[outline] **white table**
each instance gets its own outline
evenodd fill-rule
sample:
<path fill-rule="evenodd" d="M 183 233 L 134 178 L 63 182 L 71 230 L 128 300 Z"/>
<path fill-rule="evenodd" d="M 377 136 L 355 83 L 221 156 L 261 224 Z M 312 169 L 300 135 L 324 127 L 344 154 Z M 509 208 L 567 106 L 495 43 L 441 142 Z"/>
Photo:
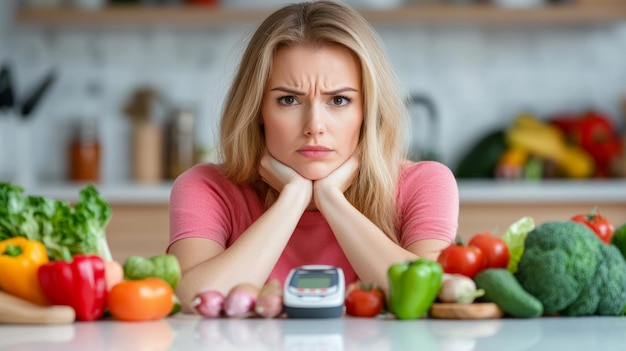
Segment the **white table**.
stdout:
<path fill-rule="evenodd" d="M 513 351 L 522 350 L 604 350 L 626 350 L 626 317 L 586 317 L 568 318 L 546 317 L 525 320 L 508 318 L 492 320 L 442 320 L 426 319 L 402 321 L 379 318 L 374 319 L 350 318 L 304 320 L 272 319 L 204 319 L 189 315 L 179 315 L 162 320 L 149 322 L 122 322 L 107 320 L 52 326 L 32 326 L 0 325 L 0 350 L 35 350 L 56 351 L 88 350 L 93 351 L 125 350 L 140 351 L 147 350 L 295 350 L 302 351 L 325 350 L 427 351 L 434 350 L 451 350 L 458 351 L 481 350 Z"/>

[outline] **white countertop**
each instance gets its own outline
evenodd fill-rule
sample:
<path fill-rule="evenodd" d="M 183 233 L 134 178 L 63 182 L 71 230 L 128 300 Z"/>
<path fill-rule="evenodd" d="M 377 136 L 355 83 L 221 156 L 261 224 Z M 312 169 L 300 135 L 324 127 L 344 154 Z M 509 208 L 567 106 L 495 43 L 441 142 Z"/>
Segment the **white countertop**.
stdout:
<path fill-rule="evenodd" d="M 560 203 L 585 202 L 626 203 L 626 179 L 609 179 L 599 180 L 551 180 L 535 181 L 479 180 L 463 180 L 458 182 L 460 197 L 460 202 L 471 203 Z"/>
<path fill-rule="evenodd" d="M 65 351 L 82 350 L 124 351 L 151 350 L 273 350 L 396 351 L 419 350 L 427 351 L 444 350 L 464 351 L 477 350 L 517 351 L 524 350 L 559 350 L 578 351 L 601 350 L 605 351 L 624 350 L 626 343 L 626 317 L 570 317 L 566 318 L 546 317 L 532 319 L 446 320 L 423 319 L 406 321 L 363 318 L 350 318 L 302 320 L 286 319 L 204 319 L 189 315 L 179 315 L 165 319 L 148 322 L 120 322 L 109 320 L 90 322 L 78 322 L 66 325 L 30 326 L 0 325 L 0 350 L 61 350 Z"/>
<path fill-rule="evenodd" d="M 540 182 L 493 180 L 462 180 L 458 181 L 460 199 L 461 203 L 559 203 L 582 202 L 626 203 L 626 179 L 612 179 L 610 180 L 583 180 L 579 181 L 565 180 L 545 180 Z M 115 203 L 168 203 L 172 182 L 168 182 L 152 184 L 143 184 L 129 182 L 112 184 L 105 183 L 97 185 L 98 189 L 108 202 Z M 44 183 L 24 188 L 27 193 L 59 199 L 77 200 L 79 191 L 85 184 L 67 183 Z"/>
<path fill-rule="evenodd" d="M 102 196 L 110 203 L 136 203 L 140 204 L 161 203 L 168 203 L 171 189 L 173 182 L 153 183 L 146 184 L 130 182 L 124 183 L 108 183 L 96 184 L 96 187 Z M 29 194 L 37 195 L 61 200 L 78 201 L 79 192 L 86 185 L 81 183 L 44 183 L 31 186 L 25 186 L 25 192 Z"/>

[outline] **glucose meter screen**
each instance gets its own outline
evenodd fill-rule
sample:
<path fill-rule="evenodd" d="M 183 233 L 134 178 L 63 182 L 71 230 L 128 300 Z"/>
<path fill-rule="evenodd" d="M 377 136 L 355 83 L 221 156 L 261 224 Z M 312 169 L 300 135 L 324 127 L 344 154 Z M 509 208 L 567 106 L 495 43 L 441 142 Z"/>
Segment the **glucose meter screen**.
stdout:
<path fill-rule="evenodd" d="M 315 275 L 304 275 L 299 277 L 297 284 L 297 288 L 326 288 L 330 286 L 331 282 L 331 277 L 327 276 Z"/>

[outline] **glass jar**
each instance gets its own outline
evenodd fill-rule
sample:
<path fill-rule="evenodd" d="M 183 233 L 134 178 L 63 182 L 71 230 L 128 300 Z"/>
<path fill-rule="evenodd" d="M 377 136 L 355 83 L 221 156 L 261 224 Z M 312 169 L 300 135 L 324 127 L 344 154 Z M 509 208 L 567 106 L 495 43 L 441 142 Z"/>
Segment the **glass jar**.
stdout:
<path fill-rule="evenodd" d="M 80 182 L 98 182 L 100 179 L 100 147 L 96 120 L 83 118 L 77 121 L 74 127 L 73 137 L 69 147 L 70 155 L 70 180 Z"/>

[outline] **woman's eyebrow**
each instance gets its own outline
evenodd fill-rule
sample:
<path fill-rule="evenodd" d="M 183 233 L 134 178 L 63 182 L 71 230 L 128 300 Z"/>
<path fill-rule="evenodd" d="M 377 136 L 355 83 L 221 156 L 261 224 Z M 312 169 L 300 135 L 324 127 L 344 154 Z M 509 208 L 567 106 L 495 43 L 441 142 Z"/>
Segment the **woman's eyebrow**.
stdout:
<path fill-rule="evenodd" d="M 325 95 L 339 95 L 346 92 L 358 92 L 358 90 L 350 87 L 343 87 L 345 88 L 340 88 L 335 90 L 324 92 Z"/>
<path fill-rule="evenodd" d="M 350 87 L 344 87 L 339 89 L 323 92 L 324 95 L 338 95 L 342 93 L 349 92 L 358 92 L 358 90 Z M 277 88 L 272 88 L 271 91 L 278 91 L 294 95 L 305 95 L 305 92 L 299 91 L 292 89 L 284 87 L 275 87 Z"/>
<path fill-rule="evenodd" d="M 303 95 L 306 93 L 299 91 L 283 87 L 277 87 L 270 90 L 273 91 L 278 91 L 286 93 L 293 95 Z"/>

